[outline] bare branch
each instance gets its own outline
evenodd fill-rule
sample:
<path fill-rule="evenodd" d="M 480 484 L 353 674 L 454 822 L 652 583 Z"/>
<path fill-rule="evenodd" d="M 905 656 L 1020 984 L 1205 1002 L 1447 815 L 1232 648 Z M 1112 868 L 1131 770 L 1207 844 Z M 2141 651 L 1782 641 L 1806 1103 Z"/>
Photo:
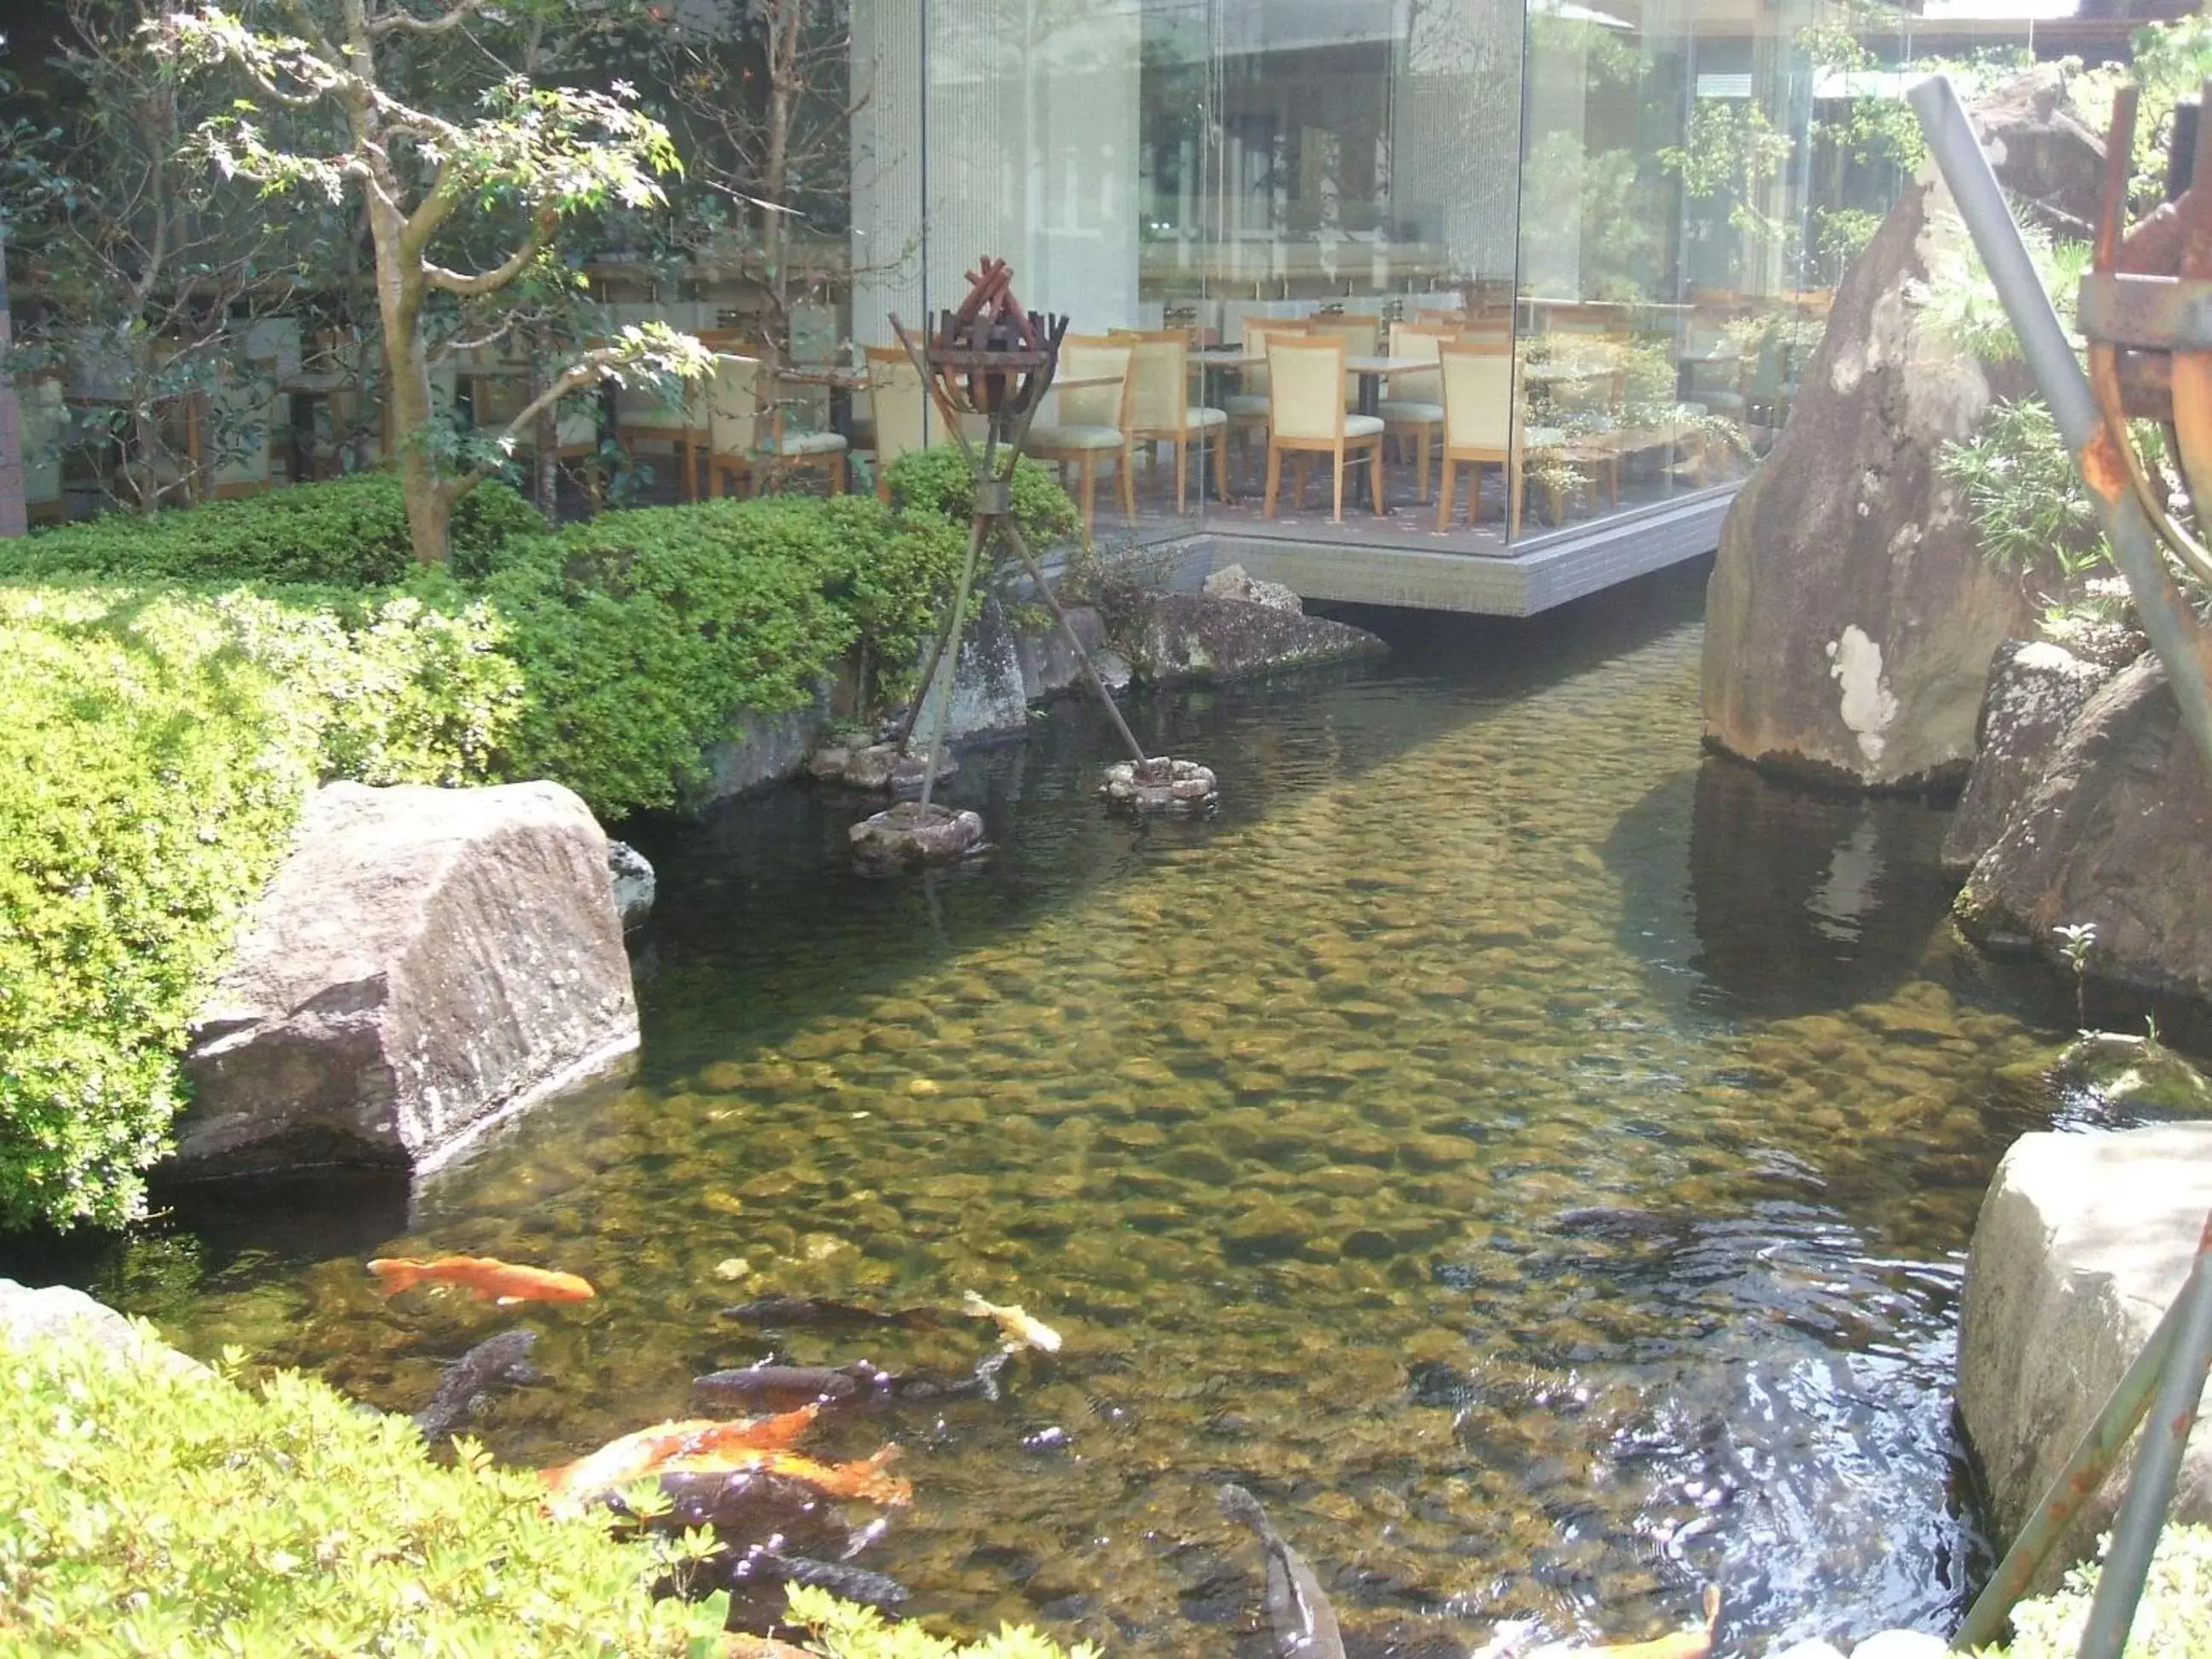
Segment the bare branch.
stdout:
<path fill-rule="evenodd" d="M 434 18 L 422 19 L 404 10 L 394 10 L 370 21 L 368 27 L 372 38 L 380 38 L 397 31 L 419 35 L 441 35 L 482 12 L 486 0 L 463 0 L 451 10 Z"/>

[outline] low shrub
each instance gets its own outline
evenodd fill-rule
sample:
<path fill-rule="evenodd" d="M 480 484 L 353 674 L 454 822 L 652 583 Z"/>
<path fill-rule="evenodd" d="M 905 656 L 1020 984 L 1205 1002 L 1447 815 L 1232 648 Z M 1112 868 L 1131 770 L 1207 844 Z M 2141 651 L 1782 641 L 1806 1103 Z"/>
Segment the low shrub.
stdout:
<path fill-rule="evenodd" d="M 509 629 L 506 644 L 529 690 L 507 765 L 511 775 L 553 777 L 575 789 L 605 817 L 674 804 L 703 774 L 703 746 L 723 732 L 736 709 L 783 710 L 807 702 L 817 681 L 854 642 L 866 641 L 878 656 L 911 657 L 963 550 L 948 525 L 927 518 L 901 520 L 866 496 L 821 501 L 794 496 L 612 514 L 512 551 L 494 567 L 483 592 Z"/>
<path fill-rule="evenodd" d="M 0 579 L 38 578 L 59 573 L 202 580 L 251 580 L 373 587 L 400 581 L 415 569 L 399 481 L 391 473 L 374 472 L 145 516 L 121 512 L 60 526 L 0 544 Z M 505 484 L 487 480 L 456 505 L 451 532 L 453 568 L 464 574 L 481 570 L 512 542 L 544 536 L 549 526 L 529 501 Z"/>
<path fill-rule="evenodd" d="M 721 1608 L 649 1600 L 647 1583 L 665 1564 L 653 1545 L 616 1542 L 601 1523 L 547 1516 L 542 1484 L 532 1473 L 495 1469 L 471 1446 L 452 1468 L 433 1464 L 409 1419 L 362 1412 L 322 1382 L 282 1372 L 252 1393 L 213 1372 L 174 1372 L 58 1346 L 0 1353 L 0 1653 L 160 1656 L 166 1659 L 289 1654 L 677 1656 L 714 1651 Z"/>
<path fill-rule="evenodd" d="M 2127 1659 L 2198 1659 L 2212 1651 L 2212 1527 L 2169 1523 L 2160 1539 L 2126 1645 Z M 2013 1613 L 2014 1639 L 2007 1647 L 1978 1650 L 2013 1659 L 2069 1659 L 2079 1650 L 2100 1570 L 2086 1564 L 2069 1573 L 2058 1592 L 2021 1603 Z"/>
<path fill-rule="evenodd" d="M 974 470 L 966 455 L 956 446 L 939 446 L 902 454 L 885 471 L 894 502 L 903 511 L 927 513 L 956 524 L 964 535 L 970 523 L 974 501 Z M 1075 536 L 1080 519 L 1073 501 L 1047 465 L 1024 456 L 1010 473 L 1012 515 L 1032 550 L 1041 556 L 1048 546 Z"/>
<path fill-rule="evenodd" d="M 911 1624 L 890 1624 L 874 1609 L 841 1602 L 818 1589 L 794 1586 L 788 1589 L 791 1621 L 810 1631 L 810 1646 L 830 1659 L 1098 1659 L 1098 1650 L 1088 1642 L 1066 1650 L 1028 1626 L 1003 1626 L 996 1634 L 973 1644 L 963 1644 L 933 1636 Z"/>
<path fill-rule="evenodd" d="M 343 775 L 376 782 L 471 782 L 489 776 L 521 705 L 520 674 L 496 650 L 498 624 L 481 603 L 442 611 L 415 598 L 105 586 L 81 581 L 0 589 L 0 1227 L 125 1222 L 140 1207 L 142 1170 L 158 1155 L 182 1095 L 175 1063 L 191 1020 L 229 955 L 238 926 L 281 859 L 306 793 L 319 776 Z"/>

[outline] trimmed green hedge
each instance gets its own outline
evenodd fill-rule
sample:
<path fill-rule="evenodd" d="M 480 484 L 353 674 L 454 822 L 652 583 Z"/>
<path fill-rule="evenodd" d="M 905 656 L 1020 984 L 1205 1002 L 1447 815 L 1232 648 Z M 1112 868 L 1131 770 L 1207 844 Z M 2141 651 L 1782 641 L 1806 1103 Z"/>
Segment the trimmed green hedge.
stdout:
<path fill-rule="evenodd" d="M 784 710 L 808 701 L 818 679 L 853 646 L 866 640 L 876 661 L 910 661 L 965 547 L 949 523 L 927 515 L 895 516 L 869 496 L 788 497 L 621 512 L 569 528 L 549 541 L 515 544 L 492 569 L 483 592 L 509 629 L 507 649 L 521 670 L 529 695 L 507 768 L 512 775 L 553 777 L 575 789 L 604 816 L 676 804 L 703 776 L 702 746 L 722 732 L 733 709 Z"/>
<path fill-rule="evenodd" d="M 199 580 L 235 579 L 373 587 L 398 582 L 415 569 L 399 483 L 392 473 L 375 472 L 147 516 L 118 513 L 40 531 L 26 538 L 0 542 L 0 580 L 37 578 L 64 573 Z M 503 483 L 486 480 L 457 502 L 451 532 L 452 561 L 457 572 L 479 571 L 511 543 L 546 534 L 545 520 L 525 498 Z"/>

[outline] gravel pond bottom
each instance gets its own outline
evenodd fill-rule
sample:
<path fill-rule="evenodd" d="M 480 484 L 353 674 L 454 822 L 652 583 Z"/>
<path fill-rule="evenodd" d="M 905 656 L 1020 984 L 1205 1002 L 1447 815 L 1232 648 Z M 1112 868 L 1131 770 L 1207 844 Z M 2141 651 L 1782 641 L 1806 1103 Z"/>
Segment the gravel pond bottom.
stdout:
<path fill-rule="evenodd" d="M 930 1331 L 752 1330 L 717 1310 L 769 1293 L 947 1307 L 971 1290 L 1048 1320 L 1066 1346 L 1013 1363 L 1001 1396 L 896 1408 L 822 1426 L 818 1445 L 851 1455 L 896 1438 L 917 1495 L 867 1556 L 948 1629 L 1018 1619 L 1143 1656 L 1261 1653 L 1257 1551 L 1215 1508 L 1218 1482 L 1249 1485 L 1332 1591 L 1356 1654 L 1464 1654 L 1504 1618 L 1536 1618 L 1559 1636 L 1644 1638 L 1692 1619 L 1702 1582 L 1723 1584 L 1730 1648 L 1939 1620 L 1960 1603 L 1980 1547 L 1948 1403 L 1962 1256 L 1982 1188 L 2005 1144 L 2054 1109 L 2017 1079 L 2072 1019 L 2045 975 L 2008 978 L 1953 939 L 1935 860 L 1942 814 L 1911 802 L 1833 799 L 1785 790 L 1698 750 L 1697 583 L 1677 578 L 1528 624 L 1407 623 L 1390 662 L 1137 704 L 1140 737 L 1221 773 L 1224 806 L 1212 820 L 1139 825 L 1105 817 L 1090 793 L 1110 746 L 1092 711 L 1063 705 L 1018 744 L 969 756 L 950 798 L 982 811 L 996 846 L 972 872 L 872 882 L 844 867 L 844 826 L 869 807 L 791 789 L 635 835 L 661 869 L 661 910 L 638 948 L 647 1042 L 635 1079 L 549 1109 L 398 1205 L 178 1219 L 108 1247 L 78 1277 L 201 1354 L 231 1342 L 395 1410 L 422 1404 L 444 1358 L 516 1322 L 538 1328 L 543 1382 L 494 1399 L 478 1428 L 499 1457 L 546 1464 L 686 1407 L 691 1376 L 766 1356 L 964 1370 L 994 1334 L 957 1317 Z M 499 1310 L 433 1292 L 380 1300 L 361 1271 L 365 1255 L 483 1253 L 584 1273 L 601 1291 L 586 1306 Z"/>

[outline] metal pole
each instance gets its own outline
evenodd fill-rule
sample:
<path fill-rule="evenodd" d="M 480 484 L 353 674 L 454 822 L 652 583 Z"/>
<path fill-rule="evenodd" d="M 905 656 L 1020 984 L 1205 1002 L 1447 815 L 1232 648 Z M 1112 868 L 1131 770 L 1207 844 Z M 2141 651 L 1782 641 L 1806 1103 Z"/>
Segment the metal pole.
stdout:
<path fill-rule="evenodd" d="M 2188 1441 L 2212 1364 L 2212 1218 L 2209 1216 L 2190 1277 L 2174 1306 L 2180 1311 L 2173 1341 L 2126 1495 L 2118 1510 L 2079 1651 L 2081 1659 L 2118 1659 L 2124 1648 L 2157 1541 L 2167 1518 Z"/>
<path fill-rule="evenodd" d="M 2062 1468 L 2041 1497 L 2031 1517 L 1977 1599 L 1950 1645 L 1957 1652 L 1995 1644 L 2001 1635 L 2014 1606 L 2029 1591 L 2051 1553 L 2083 1505 L 2102 1486 L 2146 1413 L 2174 1348 L 2175 1335 L 2190 1290 L 2203 1270 L 2200 1259 L 2181 1295 L 2169 1308 Z"/>
<path fill-rule="evenodd" d="M 919 805 L 926 811 L 931 804 L 957 675 L 957 652 L 979 556 L 990 522 L 988 515 L 977 512 L 971 520 L 971 535 L 946 638 L 950 646 L 943 659 L 947 683 L 933 712 L 931 739 L 926 762 Z M 918 696 L 927 698 L 935 690 L 933 683 L 925 683 Z"/>
<path fill-rule="evenodd" d="M 1945 181 L 1998 293 L 2026 358 L 2083 477 L 2150 641 L 2166 667 L 2180 714 L 2208 769 L 2212 769 L 2212 641 L 2199 642 L 2197 625 L 2167 569 L 2162 547 L 2127 480 L 2124 464 L 2112 450 L 2085 374 L 2034 270 L 1998 185 L 1948 78 L 1932 75 L 1908 93 Z"/>
<path fill-rule="evenodd" d="M 1138 765 L 1145 765 L 1147 758 L 1097 672 L 1090 655 L 1031 552 L 1015 520 L 1010 516 L 1005 522 L 1005 531 L 1018 558 L 1043 598 L 1073 652 L 1082 670 L 1126 748 Z"/>

